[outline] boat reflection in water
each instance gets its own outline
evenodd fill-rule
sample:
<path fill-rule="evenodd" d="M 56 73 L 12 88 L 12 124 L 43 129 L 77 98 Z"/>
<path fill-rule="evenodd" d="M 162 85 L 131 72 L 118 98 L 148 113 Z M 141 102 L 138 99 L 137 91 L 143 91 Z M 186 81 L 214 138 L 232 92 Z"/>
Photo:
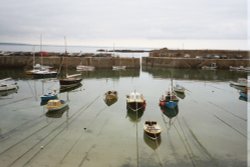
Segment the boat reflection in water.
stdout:
<path fill-rule="evenodd" d="M 18 89 L 11 89 L 13 90 L 0 91 L 0 96 L 7 96 L 14 93 L 18 93 Z"/>
<path fill-rule="evenodd" d="M 68 117 L 69 107 L 68 106 L 60 110 L 52 111 L 47 111 L 45 115 L 47 116 L 45 117 L 54 118 L 61 118 L 64 113 L 65 112 L 66 112 L 66 116 Z"/>
<path fill-rule="evenodd" d="M 247 103 L 248 99 L 248 96 L 247 91 L 242 91 L 238 94 L 240 94 L 239 99 L 239 100 L 246 101 Z"/>
<path fill-rule="evenodd" d="M 69 92 L 78 88 L 82 87 L 82 83 L 77 84 L 72 86 L 66 86 L 68 87 L 61 86 L 60 89 L 60 93 L 67 92 Z"/>
<path fill-rule="evenodd" d="M 131 122 L 140 122 L 140 119 L 144 113 L 145 109 L 146 108 L 142 108 L 136 111 L 132 109 L 129 109 L 128 107 L 127 112 L 127 118 L 128 116 Z"/>
<path fill-rule="evenodd" d="M 185 93 L 182 93 L 176 92 L 177 97 L 181 98 L 182 99 L 186 98 L 185 97 Z"/>
<path fill-rule="evenodd" d="M 163 114 L 169 118 L 169 129 L 173 123 L 174 123 L 173 118 L 177 116 L 179 112 L 179 110 L 178 105 L 174 108 L 160 107 L 161 110 Z"/>
<path fill-rule="evenodd" d="M 144 133 L 144 141 L 151 149 L 155 150 L 160 146 L 161 142 L 161 136 L 160 136 L 154 140 L 150 139 L 147 135 L 147 134 Z"/>

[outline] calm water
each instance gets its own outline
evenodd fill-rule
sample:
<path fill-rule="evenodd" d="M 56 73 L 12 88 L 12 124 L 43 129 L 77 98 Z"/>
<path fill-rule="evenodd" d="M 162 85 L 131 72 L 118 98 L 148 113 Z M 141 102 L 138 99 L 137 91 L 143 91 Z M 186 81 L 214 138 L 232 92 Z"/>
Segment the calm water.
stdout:
<path fill-rule="evenodd" d="M 247 77 L 246 73 L 240 73 L 225 71 L 215 71 L 160 69 L 150 69 L 144 68 L 140 70 L 132 70 L 120 71 L 102 70 L 82 73 L 82 86 L 71 91 L 60 93 L 59 98 L 69 101 L 69 109 L 63 113 L 58 113 L 54 118 L 47 114 L 46 107 L 40 105 L 40 95 L 51 89 L 59 90 L 59 84 L 57 80 L 43 79 L 34 80 L 24 75 L 22 70 L 0 70 L 0 78 L 11 77 L 15 79 L 19 86 L 19 90 L 15 93 L 0 96 L 0 166 L 48 166 L 52 167 L 61 166 L 112 167 L 217 167 L 242 167 L 247 166 L 247 102 L 240 99 L 238 90 L 229 85 L 229 81 L 235 81 L 240 77 Z M 187 89 L 185 97 L 180 98 L 178 115 L 169 116 L 162 113 L 158 105 L 159 98 L 169 88 L 172 76 L 174 83 L 178 83 Z M 127 112 L 125 98 L 127 94 L 135 90 L 144 94 L 147 104 L 145 111 L 140 114 L 138 120 L 133 114 Z M 156 120 L 162 128 L 161 140 L 151 141 L 143 135 L 143 123 L 147 120 Z M 109 90 L 117 90 L 119 98 L 117 102 L 110 106 L 106 105 L 103 100 L 103 94 Z"/>

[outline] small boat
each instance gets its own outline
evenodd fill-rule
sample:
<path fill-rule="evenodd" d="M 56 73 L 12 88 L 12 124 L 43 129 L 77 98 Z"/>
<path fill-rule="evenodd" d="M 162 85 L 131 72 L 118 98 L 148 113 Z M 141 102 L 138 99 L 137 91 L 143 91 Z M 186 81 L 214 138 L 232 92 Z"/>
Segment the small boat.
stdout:
<path fill-rule="evenodd" d="M 60 86 L 63 87 L 70 87 L 74 86 L 79 85 L 80 82 L 81 84 L 82 78 L 78 76 L 82 75 L 80 74 L 75 74 L 73 75 L 67 75 L 66 78 L 59 79 Z"/>
<path fill-rule="evenodd" d="M 96 69 L 94 68 L 96 67 L 92 66 L 78 65 L 76 68 L 77 71 L 93 71 Z"/>
<path fill-rule="evenodd" d="M 202 69 L 207 70 L 216 70 L 217 68 L 217 67 L 216 63 L 211 63 L 211 65 L 210 66 L 206 66 L 206 65 L 201 67 Z"/>
<path fill-rule="evenodd" d="M 115 70 L 125 70 L 126 68 L 126 66 L 112 66 L 112 69 Z"/>
<path fill-rule="evenodd" d="M 164 96 L 163 94 L 159 101 L 159 106 L 165 108 L 163 107 L 172 108 L 176 108 L 177 106 L 177 104 L 179 100 L 176 93 L 173 91 L 169 90 Z"/>
<path fill-rule="evenodd" d="M 13 90 L 17 90 L 18 88 L 17 83 L 10 83 L 12 84 L 4 83 L 0 83 L 0 91 L 6 91 Z"/>
<path fill-rule="evenodd" d="M 231 84 L 229 85 L 242 87 L 247 87 L 247 79 L 245 78 L 240 78 L 236 81 L 238 82 L 230 81 L 229 83 Z"/>
<path fill-rule="evenodd" d="M 148 137 L 152 139 L 156 139 L 160 137 L 161 132 L 161 128 L 156 121 L 145 121 L 144 126 L 144 132 Z"/>
<path fill-rule="evenodd" d="M 107 91 L 104 96 L 104 100 L 107 105 L 109 106 L 113 104 L 117 101 L 118 97 L 118 95 L 117 91 Z"/>
<path fill-rule="evenodd" d="M 180 93 L 185 93 L 185 88 L 182 86 L 178 84 L 176 84 L 173 88 L 173 89 L 177 94 L 177 92 Z"/>
<path fill-rule="evenodd" d="M 245 67 L 243 66 L 237 66 L 239 67 L 233 66 L 229 66 L 229 70 L 232 71 L 244 71 L 245 69 Z"/>
<path fill-rule="evenodd" d="M 4 78 L 6 79 L 1 79 L 0 82 L 0 91 L 4 91 L 15 90 L 19 89 L 18 88 L 16 81 L 15 83 L 8 83 L 4 81 L 10 80 L 13 78 Z"/>
<path fill-rule="evenodd" d="M 36 70 L 36 69 L 29 71 L 33 76 L 35 78 L 53 78 L 57 76 L 58 72 L 54 70 L 52 70 L 45 68 L 41 68 L 43 69 Z"/>
<path fill-rule="evenodd" d="M 145 101 L 144 97 L 141 93 L 135 92 L 131 92 L 130 94 L 126 96 L 127 109 L 134 110 L 132 111 L 144 110 L 146 105 L 146 99 Z"/>
<path fill-rule="evenodd" d="M 54 111 L 63 110 L 68 108 L 68 104 L 63 100 L 56 99 L 52 100 L 49 100 L 47 104 L 47 107 L 48 111 Z"/>
<path fill-rule="evenodd" d="M 56 90 L 52 91 L 51 91 L 41 96 L 40 95 L 41 101 L 48 101 L 53 99 L 57 99 L 58 98 L 57 95 Z"/>

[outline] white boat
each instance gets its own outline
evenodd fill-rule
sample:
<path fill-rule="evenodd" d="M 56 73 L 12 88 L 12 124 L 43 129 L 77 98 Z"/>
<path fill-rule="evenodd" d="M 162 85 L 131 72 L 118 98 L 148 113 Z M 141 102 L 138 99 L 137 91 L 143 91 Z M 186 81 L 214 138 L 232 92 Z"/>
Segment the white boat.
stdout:
<path fill-rule="evenodd" d="M 4 91 L 13 90 L 17 90 L 18 88 L 17 84 L 16 83 L 10 84 L 4 83 L 0 83 L 0 91 Z"/>
<path fill-rule="evenodd" d="M 230 71 L 244 71 L 245 69 L 245 67 L 243 66 L 237 66 L 239 67 L 233 66 L 231 66 L 229 67 Z"/>
<path fill-rule="evenodd" d="M 145 121 L 144 126 L 144 132 L 148 137 L 152 139 L 156 139 L 160 137 L 161 132 L 161 128 L 156 121 Z"/>
<path fill-rule="evenodd" d="M 112 66 L 112 69 L 115 70 L 125 70 L 126 68 L 126 66 Z"/>
<path fill-rule="evenodd" d="M 185 93 L 185 88 L 182 86 L 178 84 L 176 84 L 173 88 L 176 93 Z"/>
<path fill-rule="evenodd" d="M 131 92 L 130 94 L 126 96 L 127 109 L 134 110 L 132 111 L 144 110 L 146 105 L 146 100 L 145 100 L 143 95 L 142 94 L 135 91 L 136 92 Z"/>
<path fill-rule="evenodd" d="M 56 77 L 57 75 L 57 71 L 48 69 L 47 68 L 43 68 L 38 70 L 34 70 L 33 69 L 32 74 L 34 77 L 35 78 L 43 78 L 52 77 Z"/>
<path fill-rule="evenodd" d="M 247 87 L 247 79 L 245 78 L 239 78 L 237 82 L 232 81 L 228 82 L 230 83 L 230 85 L 243 87 Z"/>
<path fill-rule="evenodd" d="M 11 78 L 6 78 L 1 80 L 0 81 L 0 91 L 16 90 L 18 89 L 17 83 L 7 83 L 4 81 L 11 80 Z"/>
<path fill-rule="evenodd" d="M 96 67 L 92 66 L 78 65 L 76 68 L 77 71 L 93 71 L 96 69 L 94 68 Z"/>

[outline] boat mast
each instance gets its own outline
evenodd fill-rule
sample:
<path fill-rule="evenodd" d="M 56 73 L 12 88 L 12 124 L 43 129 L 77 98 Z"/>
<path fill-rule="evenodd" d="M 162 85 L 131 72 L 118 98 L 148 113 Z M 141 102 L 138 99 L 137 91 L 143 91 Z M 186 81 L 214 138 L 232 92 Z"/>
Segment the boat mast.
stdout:
<path fill-rule="evenodd" d="M 65 50 L 65 54 L 64 54 L 66 57 L 67 53 L 67 45 L 66 36 L 64 36 L 64 40 Z M 66 62 L 66 79 L 68 75 L 68 57 L 65 59 L 67 59 Z"/>
<path fill-rule="evenodd" d="M 41 61 L 41 65 L 43 65 L 43 61 L 42 50 L 42 32 L 40 35 L 40 55 Z"/>

